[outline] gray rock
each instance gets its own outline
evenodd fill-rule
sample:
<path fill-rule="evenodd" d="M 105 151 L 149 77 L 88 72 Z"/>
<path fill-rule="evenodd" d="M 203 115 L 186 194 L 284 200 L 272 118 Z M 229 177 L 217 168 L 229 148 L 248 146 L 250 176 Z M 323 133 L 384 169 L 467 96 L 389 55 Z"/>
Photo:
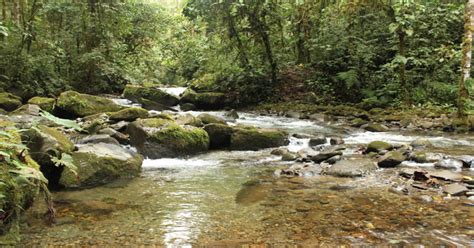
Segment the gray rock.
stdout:
<path fill-rule="evenodd" d="M 431 147 L 432 145 L 432 144 L 429 140 L 421 138 L 418 138 L 410 143 L 411 146 L 416 149 L 421 148 Z"/>
<path fill-rule="evenodd" d="M 330 138 L 330 144 L 333 145 L 340 145 L 345 143 L 343 139 L 339 137 L 334 137 Z"/>
<path fill-rule="evenodd" d="M 236 110 L 232 109 L 233 110 L 228 111 L 225 113 L 225 117 L 229 118 L 234 119 L 234 120 L 239 118 L 238 112 Z"/>
<path fill-rule="evenodd" d="M 450 195 L 455 196 L 463 195 L 464 193 L 468 191 L 467 187 L 466 187 L 463 185 L 456 183 L 452 183 L 454 184 L 450 184 L 443 187 L 443 192 Z"/>
<path fill-rule="evenodd" d="M 389 128 L 383 124 L 374 123 L 372 124 L 366 125 L 364 129 L 371 132 L 385 132 L 389 131 Z"/>
<path fill-rule="evenodd" d="M 90 135 L 85 137 L 81 139 L 76 143 L 80 144 L 92 144 L 103 143 L 119 145 L 120 144 L 117 140 L 106 134 L 99 134 L 95 135 Z"/>
<path fill-rule="evenodd" d="M 194 104 L 190 103 L 183 103 L 185 104 L 181 104 L 180 107 L 181 111 L 185 111 L 184 112 L 196 110 L 196 106 Z"/>
<path fill-rule="evenodd" d="M 327 142 L 326 137 L 322 136 L 320 136 L 316 137 L 310 138 L 309 143 L 310 146 L 316 146 L 324 144 Z"/>
<path fill-rule="evenodd" d="M 378 168 L 376 164 L 371 160 L 369 159 L 353 159 L 349 160 L 340 160 L 330 167 L 324 170 L 324 174 L 342 177 L 360 177 L 374 171 Z"/>
<path fill-rule="evenodd" d="M 463 166 L 463 162 L 459 160 L 453 159 L 444 159 L 439 161 L 434 164 L 435 168 L 446 169 L 460 170 Z"/>
<path fill-rule="evenodd" d="M 343 154 L 341 151 L 331 151 L 327 152 L 321 152 L 314 156 L 310 156 L 309 159 L 316 163 L 320 163 L 329 159 L 335 156 L 339 156 Z"/>
<path fill-rule="evenodd" d="M 401 152 L 397 151 L 391 151 L 381 157 L 378 162 L 378 166 L 382 168 L 390 168 L 395 167 L 400 164 L 404 161 L 406 160 L 406 158 Z"/>

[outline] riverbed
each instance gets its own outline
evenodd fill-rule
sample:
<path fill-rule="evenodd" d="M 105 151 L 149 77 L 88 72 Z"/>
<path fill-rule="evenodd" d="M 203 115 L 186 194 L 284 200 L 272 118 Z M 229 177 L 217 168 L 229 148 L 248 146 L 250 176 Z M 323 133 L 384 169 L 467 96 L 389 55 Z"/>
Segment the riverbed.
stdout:
<path fill-rule="evenodd" d="M 43 215 L 45 208 L 41 202 L 37 202 L 23 220 L 21 247 L 58 247 L 62 246 L 129 247 L 151 246 L 166 247 L 187 247 L 204 246 L 239 247 L 245 245 L 262 245 L 281 246 L 286 245 L 317 246 L 352 245 L 383 245 L 472 246 L 474 237 L 472 205 L 466 203 L 466 199 L 445 196 L 429 190 L 404 192 L 395 190 L 408 182 L 398 175 L 400 168 L 379 170 L 362 178 L 343 178 L 321 175 L 297 177 L 278 177 L 273 174 L 278 169 L 286 168 L 295 162 L 281 162 L 281 157 L 271 155 L 272 148 L 256 151 L 214 151 L 187 158 L 166 158 L 154 160 L 145 159 L 141 176 L 131 180 L 120 180 L 104 186 L 85 190 L 54 192 L 54 197 L 57 214 L 57 223 L 51 226 L 45 225 Z M 358 152 L 362 146 L 371 141 L 380 140 L 395 144 L 407 144 L 420 137 L 428 139 L 433 145 L 432 151 L 448 155 L 474 155 L 474 136 L 439 133 L 409 133 L 397 132 L 375 133 L 348 128 L 342 123 L 329 123 L 239 112 L 238 120 L 229 120 L 230 125 L 244 124 L 268 128 L 280 128 L 292 133 L 343 137 L 346 143 L 345 155 Z M 287 148 L 291 151 L 297 151 L 308 146 L 308 140 L 293 138 Z M 436 170 L 429 164 L 407 164 L 400 167 L 421 168 L 427 170 Z M 474 171 L 464 169 L 458 173 L 464 176 L 474 176 Z M 225 117 L 225 112 L 209 112 L 215 115 Z M 196 116 L 203 112 L 187 112 Z"/>

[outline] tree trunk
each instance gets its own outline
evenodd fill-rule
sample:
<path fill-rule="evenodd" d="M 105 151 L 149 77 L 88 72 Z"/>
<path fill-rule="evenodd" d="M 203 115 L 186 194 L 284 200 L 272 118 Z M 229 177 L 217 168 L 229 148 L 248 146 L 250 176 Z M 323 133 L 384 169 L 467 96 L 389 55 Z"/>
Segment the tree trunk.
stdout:
<path fill-rule="evenodd" d="M 458 113 L 460 118 L 466 117 L 466 102 L 469 97 L 466 85 L 467 80 L 470 79 L 471 62 L 472 54 L 472 46 L 474 23 L 474 0 L 469 0 L 465 8 L 464 27 L 464 31 L 465 29 L 462 47 L 461 75 L 461 79 L 459 83 L 458 106 Z"/>
<path fill-rule="evenodd" d="M 402 63 L 399 68 L 399 74 L 400 84 L 402 91 L 403 96 L 405 105 L 407 105 L 407 106 L 411 104 L 411 100 L 408 88 L 406 81 L 406 64 Z M 404 31 L 400 30 L 398 33 L 399 43 L 399 52 L 400 56 L 405 57 L 406 57 L 406 35 Z"/>
<path fill-rule="evenodd" d="M 4 23 L 7 21 L 7 11 L 6 0 L 2 0 L 2 19 Z"/>
<path fill-rule="evenodd" d="M 12 18 L 13 22 L 17 25 L 19 24 L 19 6 L 17 0 L 12 0 L 12 9 L 11 14 L 12 12 Z"/>

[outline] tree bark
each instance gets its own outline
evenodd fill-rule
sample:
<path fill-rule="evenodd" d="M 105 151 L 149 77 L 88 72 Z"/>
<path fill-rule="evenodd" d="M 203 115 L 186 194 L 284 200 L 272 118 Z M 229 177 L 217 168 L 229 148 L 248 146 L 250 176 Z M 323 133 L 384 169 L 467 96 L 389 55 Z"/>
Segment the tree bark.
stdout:
<path fill-rule="evenodd" d="M 461 79 L 459 83 L 458 104 L 458 114 L 460 118 L 466 117 L 466 102 L 469 97 L 466 84 L 467 80 L 470 79 L 471 62 L 472 54 L 472 47 L 474 24 L 474 0 L 469 0 L 465 7 L 464 26 L 464 34 L 462 48 L 461 74 Z"/>
<path fill-rule="evenodd" d="M 4 23 L 7 21 L 7 11 L 6 0 L 2 0 L 2 19 Z"/>
<path fill-rule="evenodd" d="M 19 5 L 17 1 L 18 0 L 12 0 L 12 9 L 11 14 L 12 12 L 12 18 L 13 22 L 17 25 L 19 24 Z"/>

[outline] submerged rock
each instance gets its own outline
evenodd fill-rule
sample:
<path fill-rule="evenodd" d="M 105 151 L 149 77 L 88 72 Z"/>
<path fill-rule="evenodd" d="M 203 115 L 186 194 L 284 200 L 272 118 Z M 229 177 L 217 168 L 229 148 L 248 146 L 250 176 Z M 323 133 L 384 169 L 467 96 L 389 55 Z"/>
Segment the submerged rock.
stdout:
<path fill-rule="evenodd" d="M 443 187 L 443 192 L 445 192 L 445 193 L 453 196 L 457 196 L 462 195 L 468 191 L 468 189 L 466 186 L 456 183 L 452 183 L 454 184 L 450 184 Z"/>
<path fill-rule="evenodd" d="M 233 134 L 232 132 L 230 149 L 235 150 L 256 150 L 273 147 L 288 145 L 289 142 L 287 133 L 283 131 L 274 129 L 268 129 L 246 128 L 235 128 Z"/>
<path fill-rule="evenodd" d="M 110 112 L 115 112 L 120 110 L 125 107 L 115 104 L 112 100 L 102 97 L 79 93 L 74 91 L 67 91 L 60 94 L 57 103 L 57 109 L 64 115 L 71 117 L 83 117 L 96 114 Z"/>
<path fill-rule="evenodd" d="M 136 147 L 141 154 L 152 159 L 167 157 L 185 156 L 207 151 L 210 143 L 208 133 L 202 129 L 190 126 L 180 126 L 173 120 L 158 118 L 152 118 L 148 119 L 140 119 L 130 124 L 127 129 L 127 133 L 129 133 L 131 144 Z"/>
<path fill-rule="evenodd" d="M 144 102 L 149 101 L 167 106 L 176 106 L 179 102 L 179 98 L 164 91 L 160 89 L 153 87 L 147 87 L 135 85 L 127 85 L 124 90 L 123 95 L 126 98 L 130 100 L 140 102 L 140 103 Z"/>
<path fill-rule="evenodd" d="M 365 175 L 371 172 L 376 170 L 378 167 L 372 160 L 368 159 L 351 159 L 349 160 L 342 160 L 338 161 L 333 165 L 329 168 L 325 169 L 323 173 L 329 175 L 343 177 L 360 177 Z"/>
<path fill-rule="evenodd" d="M 60 179 L 59 184 L 67 188 L 77 188 L 97 186 L 107 183 L 119 178 L 129 178 L 140 174 L 143 157 L 118 145 L 112 144 L 98 143 L 100 144 L 88 144 L 79 146 L 78 151 L 72 153 L 71 155 L 77 168 L 76 172 L 73 172 L 70 168 L 65 167 Z"/>

